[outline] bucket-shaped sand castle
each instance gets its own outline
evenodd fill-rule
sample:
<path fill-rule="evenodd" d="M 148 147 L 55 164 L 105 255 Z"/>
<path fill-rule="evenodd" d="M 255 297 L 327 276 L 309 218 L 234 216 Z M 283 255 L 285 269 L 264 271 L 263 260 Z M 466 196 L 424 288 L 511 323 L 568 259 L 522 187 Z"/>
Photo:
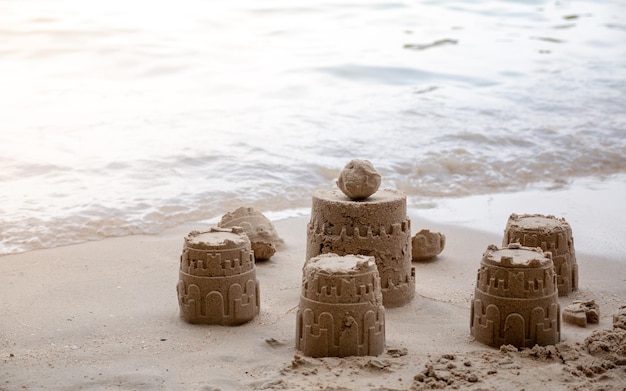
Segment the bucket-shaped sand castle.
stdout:
<path fill-rule="evenodd" d="M 542 251 L 538 248 L 523 247 L 518 244 L 512 244 L 505 248 L 499 249 L 494 245 L 489 246 L 482 259 L 478 273 L 474 297 L 471 304 L 471 318 L 470 325 L 471 333 L 477 341 L 495 347 L 510 344 L 519 348 L 537 345 L 544 346 L 558 343 L 560 339 L 560 310 L 556 282 L 556 276 L 551 258 L 551 253 Z"/>
<path fill-rule="evenodd" d="M 307 228 L 307 245 L 306 256 L 307 260 L 321 254 L 334 253 L 340 255 L 357 254 L 374 256 L 380 276 L 384 306 L 389 307 L 401 306 L 411 301 L 415 293 L 415 270 L 411 265 L 410 222 L 406 210 L 406 195 L 401 192 L 389 189 L 379 190 L 380 176 L 367 160 L 353 160 L 346 165 L 337 182 L 340 190 L 318 190 L 313 194 L 311 218 Z"/>
<path fill-rule="evenodd" d="M 355 255 L 340 256 L 335 254 L 324 254 L 308 260 L 303 269 L 302 287 L 296 325 L 296 346 L 304 355 L 312 357 L 336 357 L 378 355 L 385 350 L 385 311 L 382 301 L 382 295 L 379 276 L 374 257 Z"/>
<path fill-rule="evenodd" d="M 184 238 L 184 246 L 180 261 L 179 279 L 177 291 L 181 315 L 187 322 L 222 325 L 237 325 L 250 321 L 259 313 L 260 305 L 259 286 L 256 276 L 255 264 L 250 242 L 241 227 L 213 228 L 205 232 L 193 231 Z"/>
<path fill-rule="evenodd" d="M 503 240 L 503 246 L 513 243 L 519 243 L 523 246 L 532 247 L 540 247 L 545 251 L 552 252 L 552 258 L 557 276 L 557 284 L 559 296 L 566 296 L 578 289 L 578 268 L 575 255 L 574 244 L 571 227 L 564 218 L 558 218 L 552 215 L 530 214 L 519 215 L 513 214 L 509 217 L 506 227 Z"/>

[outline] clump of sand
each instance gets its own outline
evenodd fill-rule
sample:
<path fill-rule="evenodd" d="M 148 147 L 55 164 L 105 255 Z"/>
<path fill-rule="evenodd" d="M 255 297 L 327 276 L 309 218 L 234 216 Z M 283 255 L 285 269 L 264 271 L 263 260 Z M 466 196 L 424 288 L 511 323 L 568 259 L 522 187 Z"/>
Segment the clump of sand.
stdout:
<path fill-rule="evenodd" d="M 223 215 L 218 224 L 219 227 L 230 227 L 239 226 L 243 228 L 251 243 L 252 251 L 254 252 L 255 260 L 264 261 L 270 259 L 276 252 L 278 247 L 283 244 L 283 240 L 279 236 L 274 226 L 268 218 L 259 211 L 251 207 L 241 207 Z"/>
<path fill-rule="evenodd" d="M 585 339 L 584 343 L 587 350 L 592 356 L 604 359 L 617 366 L 626 366 L 626 306 L 622 306 L 614 316 L 612 329 L 595 330 L 590 336 Z"/>
<path fill-rule="evenodd" d="M 329 357 L 313 358 L 295 354 L 290 362 L 285 363 L 276 376 L 255 384 L 255 389 L 288 389 L 350 390 L 363 389 L 384 391 L 397 390 L 410 390 L 417 391 L 437 389 L 456 390 L 468 389 L 497 391 L 503 389 L 565 389 L 574 391 L 593 390 L 623 390 L 626 363 L 590 354 L 586 343 L 562 342 L 555 345 L 519 349 L 511 345 L 504 345 L 499 349 L 478 349 L 471 351 L 451 351 L 447 353 L 427 354 L 402 347 L 388 347 L 386 352 L 376 357 Z M 350 383 L 337 383 L 340 378 L 350 378 Z M 388 384 L 396 384 L 390 389 Z"/>
<path fill-rule="evenodd" d="M 600 312 L 599 307 L 594 300 L 588 300 L 584 301 L 576 300 L 573 303 L 562 309 L 562 321 L 582 327 L 586 327 L 588 323 L 599 323 Z"/>
<path fill-rule="evenodd" d="M 372 163 L 367 160 L 355 159 L 348 162 L 340 174 L 337 181 L 337 185 L 342 192 L 351 199 L 356 200 L 364 199 L 375 193 L 381 185 L 381 176 L 375 168 Z"/>
<path fill-rule="evenodd" d="M 438 232 L 433 232 L 428 229 L 422 229 L 412 237 L 412 261 L 427 261 L 433 259 L 442 252 L 445 247 L 446 239 L 445 234 Z"/>

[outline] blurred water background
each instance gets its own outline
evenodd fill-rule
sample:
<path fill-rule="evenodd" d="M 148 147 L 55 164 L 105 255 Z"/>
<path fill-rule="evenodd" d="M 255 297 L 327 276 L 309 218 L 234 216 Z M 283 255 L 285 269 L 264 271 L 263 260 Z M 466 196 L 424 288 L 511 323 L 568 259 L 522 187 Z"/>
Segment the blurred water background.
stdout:
<path fill-rule="evenodd" d="M 570 1 L 317 1 L 200 0 L 162 1 L 0 0 L 0 255 L 115 236 L 158 232 L 181 223 L 213 219 L 241 205 L 254 206 L 276 219 L 306 213 L 314 189 L 331 186 L 342 167 L 352 158 L 369 158 L 383 175 L 383 186 L 405 191 L 411 208 L 435 209 L 448 198 L 520 191 L 557 191 L 580 179 L 608 180 L 626 173 L 626 2 L 618 0 Z"/>

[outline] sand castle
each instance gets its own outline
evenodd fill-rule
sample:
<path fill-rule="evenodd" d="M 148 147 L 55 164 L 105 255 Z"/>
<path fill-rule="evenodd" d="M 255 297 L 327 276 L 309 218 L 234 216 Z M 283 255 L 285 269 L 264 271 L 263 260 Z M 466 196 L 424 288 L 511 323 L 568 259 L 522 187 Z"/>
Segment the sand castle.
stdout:
<path fill-rule="evenodd" d="M 557 276 L 557 283 L 559 296 L 565 296 L 578 289 L 578 267 L 576 261 L 572 231 L 570 226 L 565 219 L 550 215 L 532 214 L 521 215 L 513 214 L 508 219 L 503 240 L 503 246 L 513 243 L 519 243 L 524 246 L 533 247 L 540 247 L 545 251 L 552 252 L 552 258 Z"/>
<path fill-rule="evenodd" d="M 349 161 L 340 174 L 337 181 L 337 185 L 345 195 L 354 200 L 359 200 L 367 198 L 376 192 L 380 186 L 381 182 L 381 177 L 370 161 L 365 160 L 356 159 Z"/>
<path fill-rule="evenodd" d="M 406 208 L 406 196 L 401 192 L 390 189 L 379 190 L 381 178 L 369 161 L 353 160 L 348 163 L 337 180 L 338 190 L 317 190 L 312 197 L 311 217 L 307 227 L 306 261 L 303 270 L 302 288 L 296 326 L 296 348 L 310 357 L 378 355 L 385 349 L 385 307 L 401 306 L 411 301 L 415 294 L 415 271 L 410 262 L 431 259 L 442 251 L 445 245 L 445 235 L 421 229 L 412 239 Z M 558 343 L 560 339 L 560 308 L 557 295 L 570 293 L 577 285 L 577 272 L 570 226 L 566 221 L 553 216 L 512 214 L 508 221 L 502 250 L 491 244 L 483 255 L 471 307 L 470 330 L 476 340 L 494 347 L 510 344 L 519 348 Z M 205 232 L 193 231 L 186 237 L 180 261 L 180 278 L 177 289 L 181 314 L 187 322 L 226 325 L 237 325 L 251 320 L 258 314 L 260 301 L 253 246 L 264 260 L 274 255 L 275 245 L 282 242 L 270 221 L 254 208 L 243 207 L 223 215 L 218 227 Z"/>
<path fill-rule="evenodd" d="M 377 176 L 367 170 L 361 170 L 367 175 L 358 177 L 364 181 L 363 189 L 358 190 L 359 197 L 370 192 L 368 198 L 358 199 L 351 198 L 339 190 L 318 190 L 313 194 L 311 218 L 307 228 L 307 241 L 306 260 L 321 254 L 334 253 L 339 255 L 358 254 L 374 256 L 381 279 L 383 302 L 386 307 L 394 307 L 401 306 L 411 301 L 415 293 L 415 269 L 411 266 L 410 221 L 407 215 L 405 194 L 395 190 L 378 190 L 377 180 L 367 176 Z M 369 169 L 370 163 L 356 160 L 349 162 L 340 177 L 351 177 L 345 171 L 352 172 L 362 165 Z M 350 181 L 343 179 L 344 184 Z M 359 187 L 353 183 L 352 187 Z"/>
<path fill-rule="evenodd" d="M 556 283 L 556 276 L 551 258 L 551 253 L 535 248 L 523 247 L 518 244 L 511 244 L 507 248 L 499 249 L 493 245 L 489 246 L 483 256 L 478 274 L 474 297 L 471 304 L 471 318 L 470 325 L 471 333 L 477 341 L 495 347 L 510 344 L 519 348 L 531 347 L 536 344 L 542 346 L 559 343 L 560 337 L 560 311 Z"/>
<path fill-rule="evenodd" d="M 260 305 L 259 284 L 257 280 L 254 258 L 249 240 L 241 227 L 213 228 L 205 232 L 193 231 L 184 238 L 184 246 L 180 261 L 179 279 L 177 291 L 181 316 L 188 322 L 223 325 L 238 325 L 252 320 L 259 312 Z"/>
<path fill-rule="evenodd" d="M 380 279 L 374 257 L 355 255 L 339 256 L 335 254 L 324 254 L 308 260 L 303 269 L 303 279 L 296 328 L 296 348 L 302 351 L 305 355 L 313 357 L 323 357 L 332 356 L 336 357 L 378 355 L 385 350 L 385 310 L 383 306 Z"/>

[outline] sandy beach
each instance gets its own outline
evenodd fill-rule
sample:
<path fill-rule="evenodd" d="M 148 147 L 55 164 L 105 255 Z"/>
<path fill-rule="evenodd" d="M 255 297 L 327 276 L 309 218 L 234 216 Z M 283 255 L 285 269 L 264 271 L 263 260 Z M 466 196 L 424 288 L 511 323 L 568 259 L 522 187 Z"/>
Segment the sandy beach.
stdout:
<path fill-rule="evenodd" d="M 185 225 L 154 236 L 130 236 L 0 257 L 0 390 L 178 389 L 221 390 L 252 389 L 395 390 L 443 388 L 484 390 L 511 389 L 589 390 L 626 390 L 626 365 L 624 344 L 620 356 L 589 355 L 585 341 L 593 331 L 612 328 L 612 313 L 626 302 L 626 263 L 618 259 L 587 252 L 585 247 L 576 247 L 580 278 L 579 290 L 569 297 L 559 297 L 561 308 L 577 299 L 595 299 L 600 306 L 600 323 L 583 328 L 562 323 L 560 344 L 537 349 L 493 349 L 473 340 L 469 331 L 470 300 L 474 292 L 476 271 L 487 245 L 501 243 L 501 236 L 457 226 L 444 225 L 420 218 L 418 209 L 409 212 L 413 233 L 424 227 L 442 232 L 447 236 L 447 245 L 443 253 L 430 262 L 416 263 L 416 297 L 409 305 L 386 310 L 386 351 L 378 357 L 307 358 L 295 349 L 295 322 L 305 250 L 307 216 L 273 222 L 286 245 L 268 262 L 257 263 L 257 275 L 261 289 L 261 312 L 253 321 L 238 327 L 191 325 L 180 318 L 175 287 L 184 235 L 202 225 Z"/>
<path fill-rule="evenodd" d="M 52 2 L 10 1 L 0 2 L 0 277 L 0 391 L 15 390 L 475 390 L 626 390 L 626 319 L 614 327 L 613 314 L 626 304 L 626 112 L 623 107 L 626 88 L 626 0 L 405 2 L 233 1 L 93 2 L 57 0 Z M 252 253 L 243 251 L 220 265 L 224 254 L 182 258 L 184 239 L 193 230 L 206 230 L 240 207 L 257 209 L 272 221 L 284 244 L 270 260 L 253 263 Z M 501 246 L 507 220 L 512 213 L 553 215 L 567 220 L 573 232 L 549 241 L 529 234 L 535 244 L 549 243 L 551 249 L 576 248 L 576 263 L 568 261 L 528 258 L 527 269 L 476 276 L 489 245 Z M 321 296 L 346 305 L 315 313 L 317 321 L 299 307 L 303 267 L 310 249 L 375 256 L 371 279 L 309 286 L 317 309 Z M 445 234 L 445 250 L 433 260 L 410 263 L 409 239 L 423 229 Z M 311 358 L 300 352 L 326 336 L 330 317 L 337 344 L 359 354 L 374 346 L 378 356 Z M 246 311 L 252 321 L 235 327 L 187 323 L 221 311 L 219 294 L 199 288 L 214 284 L 228 289 L 229 316 Z M 557 312 L 579 300 L 599 304 L 599 322 L 582 327 L 557 321 Z M 469 329 L 472 307 L 481 330 L 475 336 L 493 335 L 491 326 L 501 319 L 498 340 L 558 343 L 538 348 L 490 347 L 473 338 Z M 403 197 L 386 196 L 352 212 L 336 198 L 314 194 L 337 187 L 361 202 L 389 188 Z M 342 176 L 342 168 L 354 158 L 368 159 L 377 173 L 360 166 L 372 181 Z M 476 281 L 512 296 L 505 305 L 494 305 L 483 289 L 474 300 Z M 354 296 L 367 305 L 375 301 L 378 272 L 383 305 L 355 314 Z M 578 271 L 578 290 L 561 298 L 550 288 L 556 272 L 558 289 L 573 289 Z M 180 266 L 201 270 L 186 281 L 178 278 Z M 256 257 L 272 253 L 274 243 L 257 243 Z M 429 248 L 444 241 L 426 239 L 414 240 Z M 200 279 L 216 270 L 229 278 Z M 512 257 L 498 257 L 508 267 Z"/>

